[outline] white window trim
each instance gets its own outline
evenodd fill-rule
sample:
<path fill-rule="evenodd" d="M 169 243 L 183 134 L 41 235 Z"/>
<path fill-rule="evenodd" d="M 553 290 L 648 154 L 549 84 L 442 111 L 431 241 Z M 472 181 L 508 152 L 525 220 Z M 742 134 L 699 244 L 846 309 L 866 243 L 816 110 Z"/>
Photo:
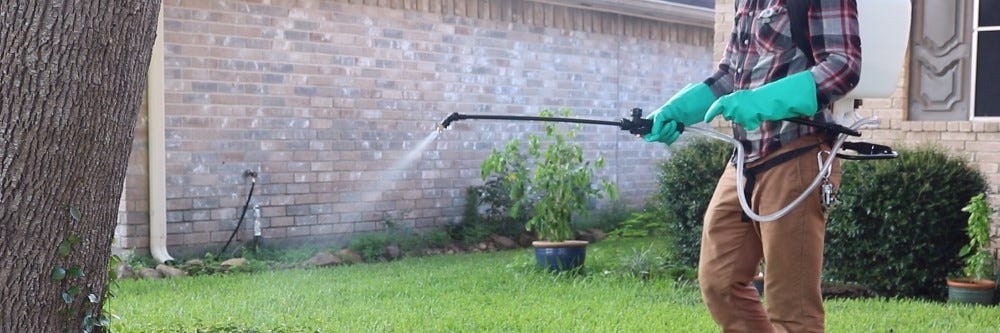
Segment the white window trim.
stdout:
<path fill-rule="evenodd" d="M 978 38 L 980 32 L 991 32 L 1000 31 L 1000 26 L 979 27 L 979 14 L 980 0 L 975 0 L 971 20 L 973 23 L 971 59 L 971 69 L 970 73 L 971 81 L 970 106 L 969 119 L 976 121 L 1000 121 L 1000 116 L 993 116 L 987 117 L 975 116 L 977 82 L 978 56 Z"/>

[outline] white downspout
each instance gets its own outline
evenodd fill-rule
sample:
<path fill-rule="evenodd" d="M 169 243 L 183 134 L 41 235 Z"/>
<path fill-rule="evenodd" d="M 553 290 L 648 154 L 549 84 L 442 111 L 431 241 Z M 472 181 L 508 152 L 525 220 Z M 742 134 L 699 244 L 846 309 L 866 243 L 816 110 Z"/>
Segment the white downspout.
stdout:
<path fill-rule="evenodd" d="M 174 260 L 168 252 L 166 242 L 166 213 L 165 140 L 164 117 L 165 109 L 164 86 L 164 52 L 163 37 L 164 31 L 163 6 L 161 3 L 157 23 L 157 32 L 152 52 L 147 80 L 147 92 L 148 114 L 147 120 L 148 152 L 149 206 L 149 248 L 152 256 L 160 263 Z"/>

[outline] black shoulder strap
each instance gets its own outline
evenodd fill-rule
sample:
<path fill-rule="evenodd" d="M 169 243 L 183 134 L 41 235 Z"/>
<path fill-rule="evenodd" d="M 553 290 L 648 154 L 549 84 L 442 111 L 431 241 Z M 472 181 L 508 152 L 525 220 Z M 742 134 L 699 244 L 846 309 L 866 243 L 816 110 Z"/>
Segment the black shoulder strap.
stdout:
<path fill-rule="evenodd" d="M 813 56 L 810 38 L 808 34 L 809 29 L 808 24 L 808 11 L 811 0 L 787 0 L 786 4 L 788 11 L 790 22 L 790 27 L 792 38 L 797 47 L 807 56 L 809 67 L 813 66 L 816 62 Z"/>

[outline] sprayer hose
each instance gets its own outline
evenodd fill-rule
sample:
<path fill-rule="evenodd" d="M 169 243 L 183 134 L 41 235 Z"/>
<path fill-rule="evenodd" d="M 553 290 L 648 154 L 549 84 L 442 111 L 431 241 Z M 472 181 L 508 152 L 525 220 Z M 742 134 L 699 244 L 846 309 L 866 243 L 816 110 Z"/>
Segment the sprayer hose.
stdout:
<path fill-rule="evenodd" d="M 750 219 L 760 222 L 772 222 L 786 215 L 794 208 L 803 202 L 820 184 L 831 168 L 834 160 L 838 155 L 834 153 L 828 154 L 828 157 L 823 162 L 818 174 L 806 189 L 794 200 L 786 206 L 776 212 L 766 215 L 760 215 L 754 212 L 749 204 L 745 194 L 744 174 L 745 166 L 745 157 L 744 146 L 739 140 L 711 129 L 707 129 L 695 127 L 688 127 L 687 130 L 700 134 L 731 143 L 736 147 L 736 180 L 738 197 L 742 208 L 744 212 Z M 848 128 L 856 130 L 865 125 L 878 123 L 877 117 L 872 117 L 860 119 Z M 839 134 L 830 152 L 838 152 L 848 136 L 844 134 Z"/>

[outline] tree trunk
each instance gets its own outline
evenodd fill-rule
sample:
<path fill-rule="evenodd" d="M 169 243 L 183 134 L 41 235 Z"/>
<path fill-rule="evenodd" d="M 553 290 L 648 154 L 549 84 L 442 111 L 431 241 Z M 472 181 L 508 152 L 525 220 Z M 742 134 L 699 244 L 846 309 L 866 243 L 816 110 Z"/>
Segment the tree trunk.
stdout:
<path fill-rule="evenodd" d="M 93 325 L 100 316 L 107 290 L 107 273 L 119 202 L 136 118 L 141 105 L 160 4 L 159 0 L 121 0 L 53 1 L 5 0 L 0 5 L 0 291 L 0 332 L 29 332 L 100 331 Z"/>

